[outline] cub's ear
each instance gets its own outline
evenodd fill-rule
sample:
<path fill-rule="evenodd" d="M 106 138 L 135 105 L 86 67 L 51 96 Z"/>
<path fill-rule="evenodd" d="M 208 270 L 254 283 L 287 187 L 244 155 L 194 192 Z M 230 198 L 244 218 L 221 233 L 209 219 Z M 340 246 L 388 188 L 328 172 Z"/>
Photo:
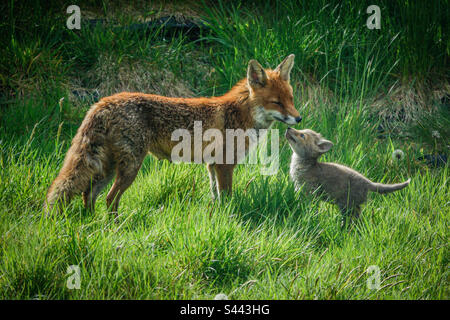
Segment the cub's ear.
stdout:
<path fill-rule="evenodd" d="M 321 153 L 325 153 L 329 151 L 333 145 L 334 144 L 330 141 L 325 139 L 322 139 L 316 144 L 319 152 Z"/>
<path fill-rule="evenodd" d="M 295 55 L 293 54 L 292 54 L 288 56 L 276 67 L 275 71 L 279 72 L 281 79 L 288 81 L 290 80 L 290 73 L 292 69 L 293 68 Z"/>
<path fill-rule="evenodd" d="M 260 88 L 265 86 L 267 81 L 267 75 L 263 67 L 255 60 L 250 60 L 248 65 L 247 76 L 247 80 L 250 87 L 255 88 Z"/>

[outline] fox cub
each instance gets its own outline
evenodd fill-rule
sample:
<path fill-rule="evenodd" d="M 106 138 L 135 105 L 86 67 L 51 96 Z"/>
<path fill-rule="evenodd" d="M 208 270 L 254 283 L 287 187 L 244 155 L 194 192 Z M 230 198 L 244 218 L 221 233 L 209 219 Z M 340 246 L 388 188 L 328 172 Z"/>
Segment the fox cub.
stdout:
<path fill-rule="evenodd" d="M 295 184 L 297 191 L 300 186 L 304 184 L 304 189 L 308 192 L 312 192 L 318 189 L 326 195 L 328 199 L 335 202 L 344 214 L 344 216 L 349 215 L 354 217 L 358 217 L 360 212 L 361 206 L 366 200 L 368 191 L 372 191 L 380 193 L 388 193 L 405 188 L 410 183 L 410 179 L 403 183 L 397 184 L 388 184 L 374 183 L 356 171 L 348 167 L 334 163 L 324 163 L 318 162 L 318 158 L 331 149 L 333 143 L 323 138 L 320 134 L 308 129 L 302 130 L 296 130 L 289 127 L 285 135 L 293 151 L 290 167 L 290 175 Z"/>
<path fill-rule="evenodd" d="M 68 203 L 74 196 L 82 194 L 85 207 L 93 211 L 97 196 L 102 190 L 115 176 L 115 180 L 107 196 L 107 206 L 117 214 L 120 199 L 122 195 L 135 179 L 145 157 L 149 152 L 160 159 L 171 160 L 172 149 L 178 142 L 172 140 L 172 133 L 178 129 L 185 129 L 192 133 L 195 121 L 201 121 L 203 130 L 214 129 L 220 130 L 224 135 L 227 129 L 257 130 L 266 129 L 276 120 L 291 125 L 299 123 L 301 118 L 294 105 L 293 90 L 289 82 L 291 70 L 294 64 L 294 55 L 289 55 L 273 70 L 265 69 L 255 60 L 250 60 L 247 71 L 247 77 L 238 82 L 229 92 L 220 97 L 174 98 L 150 94 L 125 92 L 104 98 L 90 108 L 75 136 L 65 158 L 61 171 L 49 188 L 44 208 L 49 211 L 60 201 Z M 220 195 L 222 191 L 231 192 L 233 169 L 238 161 L 231 163 L 206 163 L 209 174 L 211 193 Z M 236 155 L 236 150 L 226 150 L 227 142 L 218 146 L 224 154 L 231 153 Z M 208 145 L 204 140 L 202 150 Z"/>

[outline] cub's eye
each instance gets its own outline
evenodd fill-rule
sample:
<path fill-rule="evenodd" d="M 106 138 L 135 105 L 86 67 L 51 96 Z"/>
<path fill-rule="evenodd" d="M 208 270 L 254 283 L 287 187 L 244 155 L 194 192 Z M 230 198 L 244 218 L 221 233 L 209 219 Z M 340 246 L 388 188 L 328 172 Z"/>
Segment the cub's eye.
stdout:
<path fill-rule="evenodd" d="M 303 138 L 305 137 L 303 133 L 300 133 L 300 137 Z"/>

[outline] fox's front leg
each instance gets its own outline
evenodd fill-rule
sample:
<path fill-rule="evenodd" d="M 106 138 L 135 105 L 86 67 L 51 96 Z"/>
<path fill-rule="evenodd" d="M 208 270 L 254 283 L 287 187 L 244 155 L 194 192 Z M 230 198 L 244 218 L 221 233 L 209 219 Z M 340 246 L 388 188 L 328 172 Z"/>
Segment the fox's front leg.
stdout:
<path fill-rule="evenodd" d="M 210 182 L 210 188 L 212 199 L 215 200 L 218 196 L 217 181 L 215 169 L 215 164 L 209 164 L 208 162 L 207 166 Z"/>
<path fill-rule="evenodd" d="M 230 195 L 231 195 L 232 191 L 232 179 L 233 175 L 234 165 L 220 164 L 214 164 L 215 172 L 218 188 L 218 194 L 219 198 L 221 197 L 222 193 L 226 193 Z"/>

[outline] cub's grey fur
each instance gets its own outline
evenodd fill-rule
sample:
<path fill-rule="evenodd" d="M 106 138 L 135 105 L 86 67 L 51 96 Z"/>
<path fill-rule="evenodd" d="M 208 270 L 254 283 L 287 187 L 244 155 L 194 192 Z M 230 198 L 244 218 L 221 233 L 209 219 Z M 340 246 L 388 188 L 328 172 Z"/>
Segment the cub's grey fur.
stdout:
<path fill-rule="evenodd" d="M 303 190 L 310 192 L 317 190 L 327 196 L 328 200 L 334 201 L 339 207 L 344 214 L 348 214 L 358 217 L 360 212 L 361 206 L 366 200 L 368 191 L 372 191 L 380 193 L 389 193 L 404 188 L 410 183 L 410 179 L 403 183 L 397 184 L 387 184 L 375 183 L 371 181 L 358 172 L 348 167 L 334 163 L 324 163 L 318 162 L 318 158 L 329 150 L 333 145 L 331 142 L 323 138 L 320 134 L 308 129 L 302 130 L 297 130 L 290 128 L 286 132 L 286 137 L 293 151 L 290 167 L 290 175 L 295 184 L 296 191 L 304 184 Z"/>

